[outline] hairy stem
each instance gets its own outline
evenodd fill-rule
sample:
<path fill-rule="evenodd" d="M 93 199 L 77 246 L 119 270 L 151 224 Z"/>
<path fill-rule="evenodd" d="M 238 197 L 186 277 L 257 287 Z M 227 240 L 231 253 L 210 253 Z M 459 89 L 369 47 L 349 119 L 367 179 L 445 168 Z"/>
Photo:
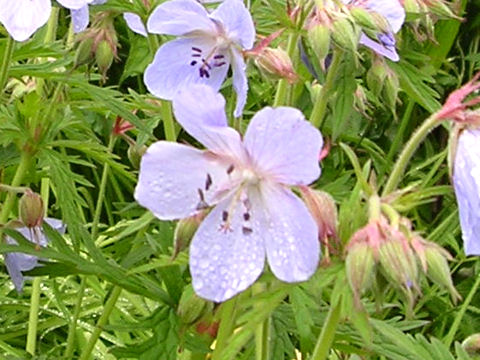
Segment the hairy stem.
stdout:
<path fill-rule="evenodd" d="M 415 132 L 408 142 L 407 142 L 399 156 L 387 181 L 383 190 L 382 196 L 385 196 L 394 191 L 400 182 L 403 176 L 408 163 L 418 147 L 428 134 L 431 131 L 440 124 L 440 122 L 437 117 L 437 113 L 435 113 L 426 120 L 424 122 Z"/>
<path fill-rule="evenodd" d="M 335 334 L 340 318 L 341 308 L 340 303 L 331 306 L 326 319 L 316 343 L 313 353 L 310 359 L 313 360 L 326 360 L 334 339 Z"/>
<path fill-rule="evenodd" d="M 470 304 L 480 285 L 480 277 L 477 273 L 477 277 L 475 282 L 467 296 L 454 320 L 454 321 L 443 341 L 446 346 L 449 347 L 453 341 L 455 335 L 465 314 L 467 309 L 470 305 Z"/>
<path fill-rule="evenodd" d="M 334 86 L 334 81 L 336 77 L 339 67 L 341 63 L 342 56 L 342 52 L 339 50 L 335 50 L 333 54 L 332 62 L 329 67 L 326 79 L 315 102 L 310 118 L 310 121 L 315 128 L 321 128 L 323 123 L 327 107 L 330 92 Z"/>
<path fill-rule="evenodd" d="M 220 323 L 217 337 L 215 349 L 212 355 L 212 360 L 222 360 L 222 353 L 228 344 L 227 342 L 229 338 L 233 331 L 235 323 L 235 313 L 236 297 L 225 302 L 221 306 L 219 320 L 220 318 Z"/>

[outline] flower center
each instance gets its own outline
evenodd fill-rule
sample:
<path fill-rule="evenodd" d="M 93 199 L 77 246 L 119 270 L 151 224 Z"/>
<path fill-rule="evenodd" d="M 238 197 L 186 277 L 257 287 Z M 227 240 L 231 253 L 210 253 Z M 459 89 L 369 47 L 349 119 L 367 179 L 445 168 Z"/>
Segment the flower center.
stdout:
<path fill-rule="evenodd" d="M 198 66 L 199 76 L 201 78 L 210 78 L 210 73 L 213 69 L 222 67 L 226 65 L 227 63 L 224 55 L 218 52 L 218 46 L 216 46 L 208 53 L 204 52 L 200 47 L 192 47 L 190 66 Z"/>

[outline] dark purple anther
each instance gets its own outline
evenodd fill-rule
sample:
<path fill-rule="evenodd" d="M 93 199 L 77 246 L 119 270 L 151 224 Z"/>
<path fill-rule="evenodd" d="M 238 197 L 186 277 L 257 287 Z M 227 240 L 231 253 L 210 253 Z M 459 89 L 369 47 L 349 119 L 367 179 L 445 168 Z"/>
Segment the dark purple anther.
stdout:
<path fill-rule="evenodd" d="M 196 47 L 192 47 L 192 50 L 196 52 L 200 52 L 201 54 L 202 50 L 201 49 Z"/>
<path fill-rule="evenodd" d="M 250 217 L 250 214 L 247 212 L 243 214 L 243 217 L 245 221 L 249 221 Z"/>
<path fill-rule="evenodd" d="M 216 55 L 212 58 L 217 59 L 223 59 L 224 57 L 224 55 L 218 54 L 220 55 Z"/>
<path fill-rule="evenodd" d="M 226 222 L 228 219 L 228 212 L 224 210 L 222 213 L 222 221 Z"/>
<path fill-rule="evenodd" d="M 211 174 L 207 174 L 207 176 L 205 184 L 205 190 L 208 191 L 212 184 L 212 179 L 210 175 Z"/>
<path fill-rule="evenodd" d="M 380 34 L 377 36 L 379 41 L 385 46 L 388 47 L 394 47 L 396 42 L 395 43 L 395 39 L 392 33 L 383 33 L 385 34 Z"/>
<path fill-rule="evenodd" d="M 220 67 L 226 64 L 226 62 L 219 62 L 221 63 L 218 63 L 212 64 L 216 67 Z"/>
<path fill-rule="evenodd" d="M 245 235 L 249 235 L 254 231 L 249 227 L 243 226 L 242 229 L 242 233 Z"/>
<path fill-rule="evenodd" d="M 191 62 L 190 65 L 193 66 L 197 64 L 197 60 L 196 62 L 195 60 Z"/>

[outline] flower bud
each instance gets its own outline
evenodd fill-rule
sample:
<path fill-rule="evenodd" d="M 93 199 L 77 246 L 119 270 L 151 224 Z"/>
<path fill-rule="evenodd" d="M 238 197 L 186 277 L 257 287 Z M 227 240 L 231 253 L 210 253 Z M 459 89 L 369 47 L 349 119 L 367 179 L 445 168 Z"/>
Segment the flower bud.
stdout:
<path fill-rule="evenodd" d="M 449 291 L 451 297 L 454 302 L 461 299 L 460 294 L 456 290 L 453 284 L 450 274 L 450 270 L 447 262 L 447 258 L 451 256 L 442 248 L 434 243 L 426 242 L 425 251 L 425 255 L 427 266 L 427 276 L 435 283 L 445 288 Z"/>
<path fill-rule="evenodd" d="M 382 30 L 378 28 L 376 20 L 373 15 L 374 14 L 370 12 L 363 8 L 359 7 L 353 7 L 350 9 L 350 13 L 355 21 L 355 23 L 362 27 L 363 30 L 370 30 L 375 32 L 382 31 Z"/>
<path fill-rule="evenodd" d="M 332 38 L 337 45 L 341 48 L 345 50 L 356 51 L 359 37 L 359 33 L 352 24 L 347 18 L 340 18 L 333 23 Z"/>
<path fill-rule="evenodd" d="M 213 310 L 213 304 L 203 299 L 196 295 L 191 284 L 185 287 L 180 299 L 178 308 L 177 313 L 183 323 L 189 325 L 194 323 L 200 319 L 204 313 L 208 312 Z"/>
<path fill-rule="evenodd" d="M 27 228 L 39 227 L 42 225 L 44 216 L 44 207 L 42 198 L 37 194 L 30 190 L 27 190 L 21 198 L 19 202 L 19 218 Z"/>
<path fill-rule="evenodd" d="M 379 260 L 386 277 L 392 281 L 403 290 L 406 290 L 409 294 L 412 288 L 418 289 L 417 278 L 418 280 L 418 265 L 414 254 L 409 245 L 397 238 L 389 238 L 379 246 Z"/>
<path fill-rule="evenodd" d="M 461 345 L 464 350 L 472 357 L 472 360 L 479 360 L 480 358 L 480 333 L 476 333 L 469 336 L 463 341 Z"/>
<path fill-rule="evenodd" d="M 337 237 L 337 208 L 334 199 L 327 193 L 323 191 L 310 189 L 309 187 L 302 187 L 300 190 L 303 198 L 307 207 L 317 224 L 319 233 L 319 238 L 321 241 L 330 237 L 335 238 Z"/>
<path fill-rule="evenodd" d="M 141 159 L 144 153 L 146 152 L 147 148 L 145 145 L 131 144 L 128 149 L 127 154 L 129 160 L 132 165 L 135 169 L 139 169 Z"/>
<path fill-rule="evenodd" d="M 433 14 L 443 18 L 454 18 L 461 19 L 457 16 L 456 16 L 448 5 L 448 4 L 441 0 L 425 0 L 425 4 L 428 8 L 429 12 L 433 13 Z"/>
<path fill-rule="evenodd" d="M 93 42 L 94 42 L 93 38 L 89 37 L 80 41 L 79 45 L 77 48 L 75 55 L 74 63 L 74 67 L 77 67 L 90 62 L 93 58 Z"/>
<path fill-rule="evenodd" d="M 387 71 L 385 62 L 377 59 L 373 63 L 369 70 L 368 70 L 366 79 L 368 87 L 376 97 L 379 97 L 381 93 L 384 86 L 385 79 L 387 75 Z"/>
<path fill-rule="evenodd" d="M 328 26 L 321 24 L 316 24 L 308 30 L 308 34 L 307 37 L 311 46 L 320 62 L 326 57 L 330 49 L 330 40 L 331 32 Z"/>
<path fill-rule="evenodd" d="M 372 249 L 367 242 L 358 242 L 349 247 L 345 262 L 346 262 L 346 272 L 348 281 L 357 299 L 370 287 L 375 270 L 375 263 Z"/>
<path fill-rule="evenodd" d="M 113 49 L 107 40 L 102 40 L 98 43 L 95 54 L 95 59 L 98 67 L 104 78 L 106 73 L 112 64 L 113 63 L 114 55 Z"/>
<path fill-rule="evenodd" d="M 421 8 L 417 0 L 404 0 L 404 7 L 406 12 L 409 13 L 417 14 L 421 13 Z"/>
<path fill-rule="evenodd" d="M 175 229 L 174 236 L 174 250 L 172 258 L 175 258 L 178 254 L 180 252 L 188 247 L 198 227 L 202 221 L 205 216 L 205 212 L 201 212 L 197 214 L 190 217 L 179 220 Z"/>
<path fill-rule="evenodd" d="M 388 71 L 388 74 L 386 78 L 384 90 L 385 98 L 387 103 L 387 107 L 393 111 L 395 111 L 397 101 L 398 97 L 398 93 L 400 88 L 399 80 L 397 75 L 396 73 L 392 71 Z"/>
<path fill-rule="evenodd" d="M 272 77 L 276 79 L 281 78 L 286 79 L 289 83 L 293 83 L 297 80 L 298 76 L 293 68 L 293 65 L 289 56 L 283 49 L 279 48 L 271 48 L 267 47 L 263 49 L 255 59 L 255 63 L 260 70 L 268 77 Z"/>

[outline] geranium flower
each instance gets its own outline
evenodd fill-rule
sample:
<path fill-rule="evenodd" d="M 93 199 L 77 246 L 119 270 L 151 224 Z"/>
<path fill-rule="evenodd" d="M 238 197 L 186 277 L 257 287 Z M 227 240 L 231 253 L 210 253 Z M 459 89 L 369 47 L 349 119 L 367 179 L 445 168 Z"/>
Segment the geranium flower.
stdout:
<path fill-rule="evenodd" d="M 480 129 L 476 128 L 466 128 L 460 133 L 455 153 L 453 173 L 453 183 L 459 210 L 460 222 L 464 244 L 465 253 L 468 255 L 480 255 L 480 215 L 479 211 L 480 207 L 480 149 L 478 145 L 480 138 Z"/>
<path fill-rule="evenodd" d="M 347 4 L 354 6 L 358 6 L 370 11 L 375 12 L 383 16 L 387 21 L 390 26 L 390 31 L 378 35 L 376 39 L 372 39 L 362 32 L 359 43 L 364 45 L 370 48 L 380 55 L 384 56 L 393 61 L 398 61 L 399 57 L 396 51 L 395 45 L 396 43 L 394 34 L 398 32 L 403 24 L 405 19 L 405 11 L 399 0 L 342 0 Z"/>
<path fill-rule="evenodd" d="M 213 207 L 196 232 L 190 246 L 190 269 L 194 288 L 199 296 L 218 302 L 226 300 L 250 286 L 262 272 L 266 256 L 272 272 L 281 280 L 288 282 L 305 281 L 315 272 L 319 257 L 319 246 L 317 225 L 305 205 L 288 187 L 298 185 L 306 185 L 317 179 L 320 174 L 318 158 L 322 145 L 321 133 L 307 122 L 300 111 L 291 107 L 265 108 L 257 113 L 251 120 L 243 140 L 238 132 L 228 126 L 224 108 L 225 100 L 210 87 L 203 85 L 192 85 L 190 89 L 184 88 L 173 100 L 173 109 L 177 120 L 187 132 L 208 149 L 202 151 L 189 146 L 172 142 L 160 141 L 150 146 L 141 161 L 139 180 L 135 192 L 135 199 L 161 220 L 179 219 L 191 216 L 202 210 Z"/>
<path fill-rule="evenodd" d="M 144 75 L 144 81 L 149 91 L 160 98 L 171 100 L 182 87 L 197 83 L 207 84 L 218 91 L 226 76 L 231 64 L 233 75 L 233 85 L 237 94 L 237 102 L 234 114 L 240 116 L 246 101 L 248 86 L 245 71 L 246 67 L 242 54 L 242 49 L 251 49 L 255 38 L 255 30 L 251 16 L 241 0 L 226 0 L 216 9 L 210 13 L 195 0 L 172 0 L 162 4 L 155 9 L 148 20 L 147 25 L 148 32 L 179 36 L 179 38 L 166 43 L 160 47 L 155 56 L 153 63 L 148 66 Z"/>
<path fill-rule="evenodd" d="M 37 30 L 44 25 L 48 21 L 51 11 L 51 0 L 0 0 L 0 21 L 5 27 L 8 33 L 17 41 L 25 41 Z M 63 6 L 71 10 L 80 10 L 93 0 L 56 0 Z"/>
<path fill-rule="evenodd" d="M 33 255 L 17 252 L 5 253 L 5 264 L 8 272 L 13 282 L 17 292 L 21 292 L 23 287 L 24 279 L 22 272 L 31 270 L 38 265 L 38 257 Z M 45 236 L 42 229 L 39 227 L 27 228 L 29 227 L 23 227 L 16 229 L 19 232 L 28 240 L 43 247 L 47 246 L 48 240 Z M 54 229 L 63 234 L 65 231 L 65 225 L 60 220 L 52 218 L 46 218 L 45 221 Z M 17 245 L 17 243 L 12 237 L 6 236 L 6 244 Z"/>

